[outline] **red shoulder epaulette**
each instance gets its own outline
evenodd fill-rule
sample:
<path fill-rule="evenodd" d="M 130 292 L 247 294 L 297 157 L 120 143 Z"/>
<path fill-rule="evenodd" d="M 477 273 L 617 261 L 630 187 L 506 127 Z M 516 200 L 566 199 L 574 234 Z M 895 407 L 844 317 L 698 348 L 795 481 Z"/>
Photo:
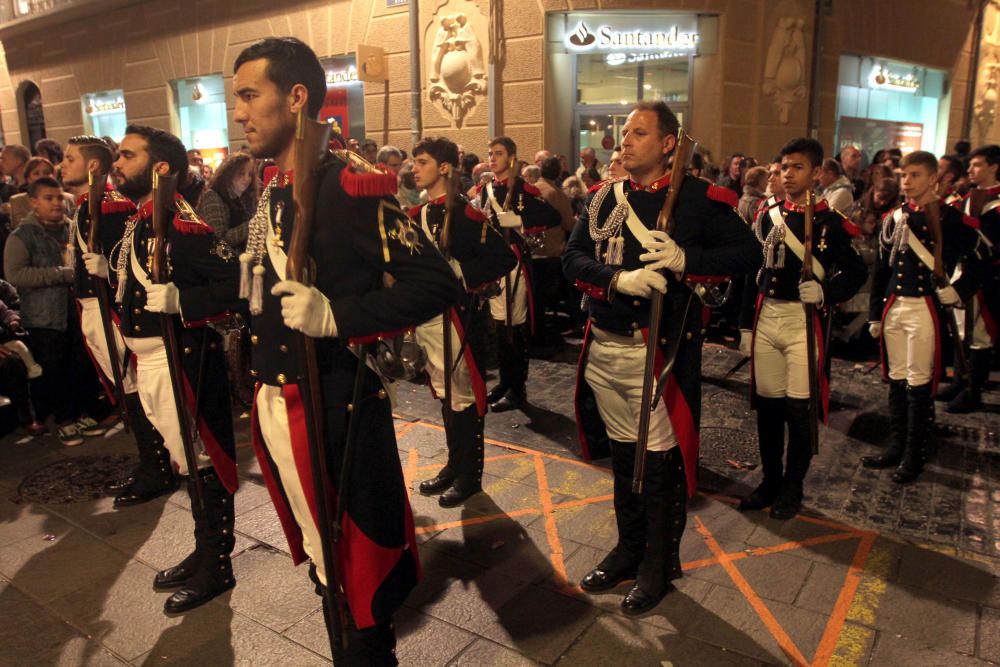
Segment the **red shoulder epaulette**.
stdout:
<path fill-rule="evenodd" d="M 209 235 L 214 233 L 213 228 L 202 220 L 196 213 L 187 201 L 178 194 L 175 199 L 175 203 L 177 210 L 173 220 L 173 225 L 181 234 L 190 235 Z"/>
<path fill-rule="evenodd" d="M 106 215 L 113 214 L 133 214 L 137 208 L 134 202 L 118 192 L 113 190 L 109 190 L 105 194 L 101 207 L 102 213 Z"/>
<path fill-rule="evenodd" d="M 269 184 L 274 176 L 278 173 L 278 165 L 273 165 L 266 166 L 263 173 L 263 181 L 265 185 Z"/>
<path fill-rule="evenodd" d="M 843 228 L 846 233 L 853 238 L 856 238 L 860 236 L 861 232 L 858 226 L 847 218 L 843 218 L 842 222 Z"/>
<path fill-rule="evenodd" d="M 419 205 L 412 207 L 408 211 L 408 216 L 413 219 L 416 219 L 420 214 L 422 208 L 423 208 L 424 204 L 419 204 Z"/>
<path fill-rule="evenodd" d="M 360 173 L 348 166 L 340 171 L 340 183 L 345 192 L 352 197 L 372 197 L 393 196 L 397 193 L 398 184 L 396 174 L 377 172 Z"/>
<path fill-rule="evenodd" d="M 466 204 L 464 212 L 466 217 L 475 222 L 479 222 L 481 223 L 487 221 L 485 214 L 480 210 L 474 207 L 470 204 Z"/>
<path fill-rule="evenodd" d="M 724 187 L 713 184 L 709 184 L 706 195 L 709 199 L 723 203 L 734 208 L 738 206 L 739 200 L 735 192 L 729 188 Z"/>
<path fill-rule="evenodd" d="M 608 182 L 607 179 L 596 183 L 588 189 L 588 194 L 596 192 Z"/>
<path fill-rule="evenodd" d="M 526 181 L 523 181 L 523 187 L 524 191 L 534 196 L 541 196 L 541 193 L 539 189 Z"/>
<path fill-rule="evenodd" d="M 964 224 L 974 229 L 980 229 L 981 224 L 979 219 L 971 216 L 969 216 L 963 213 L 961 217 Z"/>

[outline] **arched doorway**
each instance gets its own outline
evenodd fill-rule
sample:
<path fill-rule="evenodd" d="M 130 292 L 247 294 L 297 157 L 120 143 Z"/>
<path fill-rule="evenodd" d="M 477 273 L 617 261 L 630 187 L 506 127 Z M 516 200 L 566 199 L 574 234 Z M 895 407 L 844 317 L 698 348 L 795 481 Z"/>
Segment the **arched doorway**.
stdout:
<path fill-rule="evenodd" d="M 20 114 L 22 121 L 23 143 L 33 152 L 34 144 L 40 139 L 45 138 L 46 134 L 41 92 L 37 85 L 31 81 L 24 81 L 19 87 L 18 101 Z"/>

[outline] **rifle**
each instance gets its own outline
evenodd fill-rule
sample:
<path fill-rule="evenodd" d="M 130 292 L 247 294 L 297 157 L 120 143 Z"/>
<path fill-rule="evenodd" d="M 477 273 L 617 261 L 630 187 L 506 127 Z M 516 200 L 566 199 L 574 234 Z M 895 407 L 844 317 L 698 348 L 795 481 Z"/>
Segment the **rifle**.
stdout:
<path fill-rule="evenodd" d="M 943 257 L 943 233 L 938 199 L 926 204 L 925 213 L 929 230 L 934 243 L 933 255 L 934 259 L 933 276 L 937 288 L 943 288 L 951 285 L 945 271 Z M 964 382 L 968 380 L 970 371 L 963 341 L 959 336 L 958 325 L 954 316 L 954 308 L 939 303 L 945 315 L 945 321 L 955 349 L 956 364 L 955 371 L 955 381 Z"/>
<path fill-rule="evenodd" d="M 125 395 L 121 362 L 111 317 L 111 302 L 107 281 L 100 279 L 91 279 L 98 302 L 103 332 L 108 352 L 120 417 L 126 432 L 131 430 L 130 418 L 124 397 Z M 107 179 L 106 173 L 88 171 L 89 192 L 88 196 L 89 230 L 86 250 L 91 253 L 103 252 L 98 238 L 101 216 L 101 211 Z"/>
<path fill-rule="evenodd" d="M 663 312 L 664 294 L 654 290 L 651 295 L 642 392 L 632 486 L 632 493 L 642 493 L 651 418 L 659 398 L 659 392 L 654 397 L 655 364 Z M 677 134 L 678 140 L 674 153 L 668 194 L 656 222 L 656 229 L 671 234 L 675 226 L 673 216 L 694 142 L 683 130 L 679 129 Z M 680 333 L 677 341 L 679 350 L 679 339 L 683 332 L 694 294 L 692 290 L 682 321 Z M 672 365 L 672 361 L 663 370 L 667 371 Z M 672 356 L 676 358 L 676 350 Z"/>
<path fill-rule="evenodd" d="M 332 514 L 329 480 L 328 453 L 323 420 L 324 406 L 314 339 L 302 333 L 297 333 L 295 346 L 301 373 L 298 386 L 302 399 L 313 478 L 321 551 L 327 583 L 323 591 L 330 648 L 347 646 L 346 603 L 342 577 L 335 551 L 337 530 L 330 518 Z M 308 254 L 314 221 L 317 190 L 317 171 L 329 142 L 330 126 L 305 117 L 304 111 L 300 109 L 295 136 L 293 195 L 294 221 L 287 258 L 287 279 L 310 285 L 315 278 L 314 265 Z M 363 359 L 357 362 L 363 366 Z"/>
<path fill-rule="evenodd" d="M 505 325 L 509 343 L 513 343 L 513 333 L 512 314 L 515 290 L 520 276 L 522 259 L 515 268 L 517 275 L 512 285 L 509 273 L 504 278 L 505 284 L 504 288 L 505 296 Z M 520 174 L 523 162 L 511 158 L 510 165 L 511 174 L 509 178 L 509 188 L 502 209 L 509 212 L 513 205 L 513 198 L 515 189 L 521 179 Z M 511 228 L 502 227 L 503 239 L 509 246 L 511 242 Z"/>
<path fill-rule="evenodd" d="M 808 384 L 810 389 L 809 398 L 809 433 L 811 449 L 814 455 L 819 452 L 819 446 L 818 420 L 819 416 L 819 380 L 818 376 L 815 319 L 815 304 L 803 304 L 805 310 Z M 812 264 L 813 260 L 813 243 L 812 239 L 814 222 L 815 204 L 814 196 L 811 190 L 807 190 L 806 197 L 803 243 L 804 248 L 801 275 L 801 282 L 813 280 Z"/>
<path fill-rule="evenodd" d="M 161 331 L 166 351 L 172 390 L 179 423 L 185 460 L 193 485 L 195 500 L 200 508 L 204 508 L 204 497 L 202 481 L 198 470 L 192 428 L 197 428 L 197 424 L 193 424 L 183 396 L 182 383 L 184 379 L 183 360 L 179 338 L 179 319 L 174 315 L 162 312 L 160 316 Z M 154 233 L 151 276 L 155 285 L 169 282 L 166 251 L 168 228 L 172 221 L 175 210 L 174 198 L 177 184 L 177 176 L 163 176 L 154 171 L 152 185 L 153 208 L 152 213 L 152 222 Z"/>
<path fill-rule="evenodd" d="M 450 425 L 452 410 L 452 366 L 454 362 L 453 355 L 451 313 L 450 305 L 443 313 L 443 351 L 444 361 L 443 365 L 444 379 L 444 402 L 445 408 L 443 414 L 446 427 Z M 446 260 L 450 262 L 451 221 L 456 196 L 453 170 L 449 168 L 446 176 L 447 182 L 447 188 L 445 200 L 445 211 L 439 240 L 441 252 Z"/>

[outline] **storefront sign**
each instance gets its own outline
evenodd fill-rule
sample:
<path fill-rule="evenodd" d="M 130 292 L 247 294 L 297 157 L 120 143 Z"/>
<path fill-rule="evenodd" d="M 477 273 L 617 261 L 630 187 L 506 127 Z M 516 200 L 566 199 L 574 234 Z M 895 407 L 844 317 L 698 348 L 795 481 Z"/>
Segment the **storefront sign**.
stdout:
<path fill-rule="evenodd" d="M 125 102 L 121 96 L 116 98 L 93 98 L 89 99 L 85 109 L 88 114 L 92 115 L 96 115 L 120 112 L 124 112 L 125 108 Z"/>
<path fill-rule="evenodd" d="M 873 88 L 891 90 L 891 91 L 915 94 L 921 86 L 920 80 L 911 72 L 904 74 L 894 71 L 880 65 L 875 65 L 869 73 L 868 82 L 869 86 Z"/>
<path fill-rule="evenodd" d="M 574 29 L 565 35 L 564 44 L 572 51 L 582 51 L 593 50 L 622 52 L 647 51 L 657 51 L 675 53 L 694 53 L 698 42 L 699 36 L 693 26 L 667 25 L 653 29 L 605 23 L 596 25 L 588 20 L 580 20 Z"/>
<path fill-rule="evenodd" d="M 327 69 L 325 73 L 326 75 L 326 83 L 328 87 L 351 84 L 359 81 L 357 69 L 353 63 L 349 63 L 346 67 L 342 67 L 334 69 Z"/>

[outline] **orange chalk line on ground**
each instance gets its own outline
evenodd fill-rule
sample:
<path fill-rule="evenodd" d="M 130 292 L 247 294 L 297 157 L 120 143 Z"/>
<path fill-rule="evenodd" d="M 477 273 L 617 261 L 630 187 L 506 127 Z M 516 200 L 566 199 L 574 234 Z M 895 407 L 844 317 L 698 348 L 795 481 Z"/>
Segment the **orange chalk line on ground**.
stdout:
<path fill-rule="evenodd" d="M 849 610 L 860 582 L 864 568 L 876 538 L 875 533 L 869 533 L 861 539 L 834 607 L 825 630 L 818 647 L 812 664 L 817 667 L 825 667 L 831 660 Z"/>
<path fill-rule="evenodd" d="M 530 454 L 524 453 L 511 454 L 499 455 L 485 458 L 484 463 L 527 457 Z M 417 469 L 421 470 L 435 470 L 441 467 L 441 464 L 437 463 L 433 464 L 422 465 Z"/>
<path fill-rule="evenodd" d="M 750 557 L 763 556 L 795 549 L 849 539 L 857 539 L 860 535 L 850 532 L 811 537 L 801 540 L 788 542 L 768 547 L 761 547 L 738 552 L 724 553 L 722 558 L 730 562 Z M 719 556 L 683 563 L 681 568 L 685 571 L 703 568 L 721 563 Z"/>
<path fill-rule="evenodd" d="M 542 513 L 539 508 L 526 508 L 524 509 L 466 518 L 458 520 L 425 526 L 415 526 L 415 533 L 420 534 L 453 528 L 480 524 L 499 519 L 510 518 Z"/>
<path fill-rule="evenodd" d="M 712 534 L 698 516 L 694 517 L 696 528 L 713 554 L 718 558 L 721 565 L 734 583 L 758 615 L 767 629 L 777 642 L 779 646 L 796 665 L 807 666 L 808 662 L 774 616 L 732 562 L 726 558 L 723 550 Z"/>
<path fill-rule="evenodd" d="M 569 585 L 565 569 L 563 549 L 559 537 L 545 465 L 542 456 L 535 456 L 534 460 L 540 501 L 545 521 L 545 530 L 550 549 L 550 557 L 557 586 L 566 589 Z"/>
<path fill-rule="evenodd" d="M 419 468 L 417 464 L 419 455 L 417 448 L 413 447 L 409 449 L 406 466 L 404 470 L 404 486 L 408 495 L 411 491 L 411 486 L 416 473 Z"/>

